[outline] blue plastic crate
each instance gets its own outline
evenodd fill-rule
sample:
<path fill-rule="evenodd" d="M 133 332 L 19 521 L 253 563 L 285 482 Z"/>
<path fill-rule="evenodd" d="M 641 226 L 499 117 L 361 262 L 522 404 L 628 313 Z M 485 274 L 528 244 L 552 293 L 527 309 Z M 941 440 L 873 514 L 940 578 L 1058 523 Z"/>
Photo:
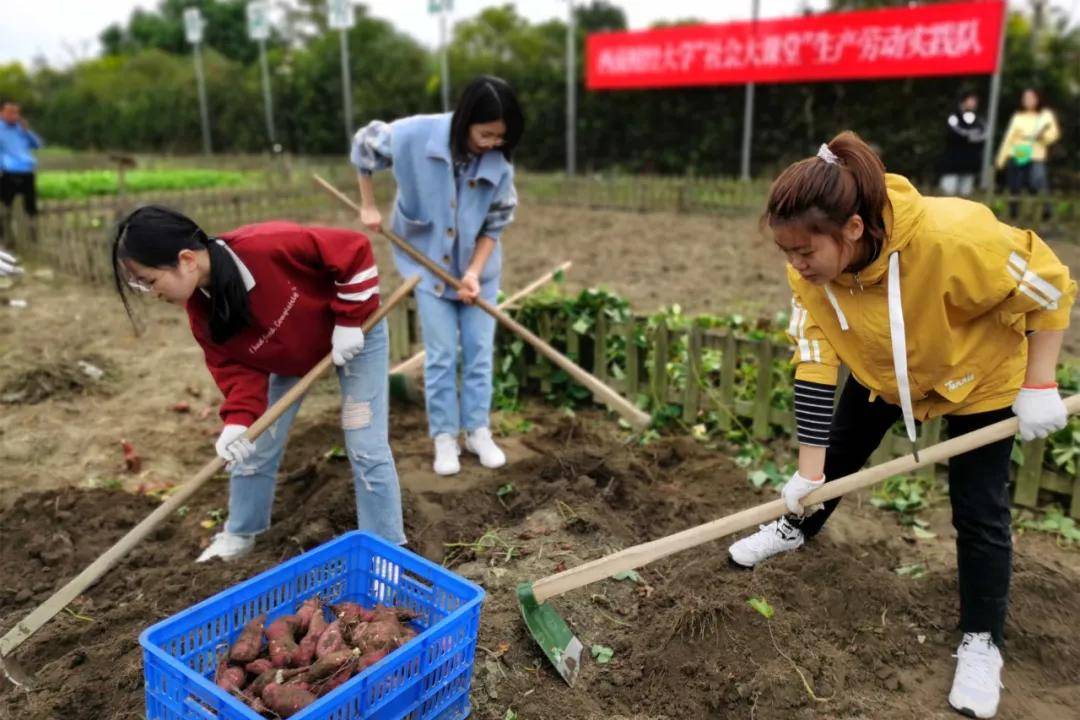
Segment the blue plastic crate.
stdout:
<path fill-rule="evenodd" d="M 317 594 L 327 602 L 354 601 L 368 607 L 378 604 L 405 606 L 420 615 L 413 625 L 422 632 L 410 642 L 295 715 L 291 720 L 458 720 L 470 714 L 469 694 L 484 590 L 407 550 L 394 546 L 369 533 L 354 530 L 202 602 L 145 630 L 142 635 L 147 720 L 261 720 L 259 715 L 213 683 L 218 647 L 233 643 L 247 622 L 265 612 L 268 622 L 296 611 L 303 601 Z"/>

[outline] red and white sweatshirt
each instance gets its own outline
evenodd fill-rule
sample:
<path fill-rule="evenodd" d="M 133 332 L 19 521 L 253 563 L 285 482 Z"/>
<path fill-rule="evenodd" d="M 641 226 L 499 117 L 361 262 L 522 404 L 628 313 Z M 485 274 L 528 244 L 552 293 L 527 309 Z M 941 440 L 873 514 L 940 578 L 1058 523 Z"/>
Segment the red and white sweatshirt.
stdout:
<path fill-rule="evenodd" d="M 226 424 L 251 425 L 267 408 L 268 375 L 302 376 L 330 352 L 334 325 L 358 327 L 379 307 L 378 272 L 368 237 L 356 231 L 339 228 L 304 226 L 289 222 L 276 221 L 243 226 L 220 237 L 236 261 L 247 290 L 252 323 L 223 344 L 214 343 L 209 332 L 210 298 L 203 292 L 195 292 L 186 304 L 193 335 L 204 351 L 207 367 L 225 397 L 219 413 Z"/>

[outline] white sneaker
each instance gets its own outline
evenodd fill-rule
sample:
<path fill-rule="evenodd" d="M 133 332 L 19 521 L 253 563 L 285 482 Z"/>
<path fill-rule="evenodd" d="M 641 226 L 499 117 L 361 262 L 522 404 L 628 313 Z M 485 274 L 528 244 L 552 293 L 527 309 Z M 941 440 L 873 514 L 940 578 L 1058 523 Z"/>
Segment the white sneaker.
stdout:
<path fill-rule="evenodd" d="M 489 427 L 481 427 L 466 435 L 465 448 L 478 456 L 481 464 L 485 467 L 494 469 L 503 466 L 506 462 L 505 453 L 494 443 Z"/>
<path fill-rule="evenodd" d="M 435 450 L 434 471 L 440 475 L 454 475 L 460 471 L 460 463 L 459 459 L 460 449 L 456 437 L 448 433 L 440 433 L 434 437 Z"/>
<path fill-rule="evenodd" d="M 990 633 L 965 633 L 956 654 L 957 664 L 949 699 L 950 705 L 963 715 L 976 718 L 993 718 L 999 705 L 1001 684 L 1000 677 L 1003 662 L 1000 652 L 992 640 Z"/>
<path fill-rule="evenodd" d="M 215 535 L 211 543 L 198 557 L 195 561 L 201 563 L 216 558 L 220 558 L 225 561 L 233 560 L 249 553 L 253 548 L 255 541 L 254 537 L 238 535 L 223 531 Z"/>
<path fill-rule="evenodd" d="M 803 545 L 805 540 L 801 529 L 791 524 L 785 516 L 773 522 L 759 526 L 759 531 L 734 543 L 729 549 L 730 558 L 740 566 L 751 568 L 761 561 L 780 553 L 797 549 Z"/>

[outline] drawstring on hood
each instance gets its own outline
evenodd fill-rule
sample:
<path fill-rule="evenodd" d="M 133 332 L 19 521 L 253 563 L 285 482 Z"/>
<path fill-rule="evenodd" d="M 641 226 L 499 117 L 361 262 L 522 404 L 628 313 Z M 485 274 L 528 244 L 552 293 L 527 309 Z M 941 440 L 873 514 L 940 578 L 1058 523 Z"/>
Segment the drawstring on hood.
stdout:
<path fill-rule="evenodd" d="M 911 443 L 914 457 L 918 462 L 917 436 L 911 397 L 908 369 L 905 327 L 901 300 L 899 250 L 889 254 L 888 287 L 888 307 L 894 371 L 906 432 Z"/>
<path fill-rule="evenodd" d="M 836 280 L 837 284 L 862 289 L 885 278 L 887 283 L 888 313 L 894 375 L 906 432 L 911 443 L 914 456 L 918 462 L 917 435 L 908 367 L 907 341 L 903 314 L 900 275 L 900 253 L 908 244 L 922 218 L 922 210 L 909 211 L 897 216 L 890 204 L 884 210 L 886 233 L 884 244 L 871 258 L 868 264 L 856 273 L 846 273 Z M 890 191 L 899 198 L 918 198 L 918 191 L 905 180 L 896 176 L 891 176 Z M 849 331 L 850 325 L 829 282 L 822 286 L 830 304 L 835 312 L 842 331 Z"/>

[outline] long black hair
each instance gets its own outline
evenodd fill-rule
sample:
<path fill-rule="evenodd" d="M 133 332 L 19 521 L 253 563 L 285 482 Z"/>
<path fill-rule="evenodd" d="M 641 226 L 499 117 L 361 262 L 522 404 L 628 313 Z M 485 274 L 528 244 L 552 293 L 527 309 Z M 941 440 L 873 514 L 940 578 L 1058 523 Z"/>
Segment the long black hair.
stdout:
<path fill-rule="evenodd" d="M 505 80 L 494 76 L 482 75 L 470 82 L 463 91 L 453 114 L 450 133 L 451 148 L 454 158 L 464 157 L 468 152 L 468 134 L 471 125 L 503 120 L 506 125 L 506 133 L 500 149 L 507 161 L 512 160 L 513 153 L 524 131 L 524 118 L 515 92 Z"/>
<path fill-rule="evenodd" d="M 121 220 L 117 227 L 112 249 L 112 257 L 116 289 L 130 318 L 134 321 L 128 296 L 127 276 L 122 264 L 124 260 L 132 260 L 149 268 L 175 268 L 178 264 L 178 255 L 183 250 L 207 250 L 210 258 L 210 288 L 211 310 L 209 320 L 210 336 L 215 343 L 223 343 L 249 324 L 251 319 L 247 291 L 238 267 L 224 245 L 208 236 L 195 222 L 180 212 L 159 205 L 146 205 L 135 210 Z"/>

